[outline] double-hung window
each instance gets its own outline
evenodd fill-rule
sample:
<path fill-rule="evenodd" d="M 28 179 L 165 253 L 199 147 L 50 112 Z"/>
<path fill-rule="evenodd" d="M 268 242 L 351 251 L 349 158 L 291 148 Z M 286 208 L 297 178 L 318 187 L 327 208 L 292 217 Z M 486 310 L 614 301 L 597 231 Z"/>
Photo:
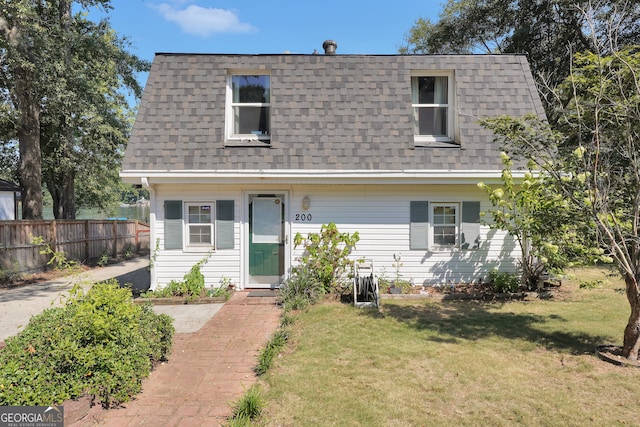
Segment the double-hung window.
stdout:
<path fill-rule="evenodd" d="M 424 142 L 446 142 L 450 143 L 454 141 L 454 125 L 453 102 L 454 98 L 453 79 L 452 74 L 445 74 L 415 75 L 411 77 L 411 83 L 413 118 L 414 139 L 417 144 Z"/>
<path fill-rule="evenodd" d="M 270 76 L 266 74 L 230 74 L 227 95 L 228 102 L 227 112 L 227 141 L 249 141 L 254 140 L 269 141 L 271 133 L 270 120 L 271 95 Z"/>
<path fill-rule="evenodd" d="M 437 248 L 452 248 L 457 246 L 458 242 L 457 240 L 459 223 L 458 218 L 458 204 L 433 203 L 431 204 L 432 210 L 433 246 Z"/>
<path fill-rule="evenodd" d="M 205 247 L 212 247 L 214 240 L 214 219 L 213 210 L 215 207 L 213 203 L 190 203 L 184 203 L 187 215 L 186 227 L 187 229 L 187 246 L 196 247 L 202 246 Z"/>

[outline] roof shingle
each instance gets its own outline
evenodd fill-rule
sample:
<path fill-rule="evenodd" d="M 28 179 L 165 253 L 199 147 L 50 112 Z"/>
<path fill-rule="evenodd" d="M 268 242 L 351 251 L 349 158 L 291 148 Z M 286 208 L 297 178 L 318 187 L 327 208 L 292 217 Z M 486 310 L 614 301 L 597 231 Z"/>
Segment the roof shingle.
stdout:
<path fill-rule="evenodd" d="M 516 116 L 532 113 L 545 115 L 525 56 L 500 55 L 253 55 L 180 54 L 156 54 L 123 162 L 122 171 L 243 170 L 277 170 L 296 169 L 329 170 L 496 170 L 502 167 L 492 134 L 477 123 L 480 118 L 506 114 Z M 456 116 L 460 147 L 415 147 L 411 119 L 411 72 L 422 70 L 452 70 L 455 76 Z M 262 146 L 225 146 L 225 98 L 228 72 L 243 70 L 269 70 L 271 77 L 271 144 Z"/>

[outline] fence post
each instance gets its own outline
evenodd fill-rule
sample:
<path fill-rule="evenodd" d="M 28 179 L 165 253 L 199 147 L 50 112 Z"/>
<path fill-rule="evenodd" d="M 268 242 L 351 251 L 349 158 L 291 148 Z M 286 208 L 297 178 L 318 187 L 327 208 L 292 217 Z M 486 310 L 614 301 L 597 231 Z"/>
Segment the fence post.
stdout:
<path fill-rule="evenodd" d="M 51 224 L 51 229 L 50 233 L 51 233 L 50 241 L 51 241 L 50 245 L 52 249 L 54 252 L 58 252 L 57 233 L 57 221 L 52 219 Z"/>
<path fill-rule="evenodd" d="M 85 220 L 84 229 L 85 249 L 84 259 L 89 260 L 90 258 L 90 233 L 89 220 Z"/>
<path fill-rule="evenodd" d="M 139 244 L 139 237 L 138 233 L 139 225 L 139 220 L 136 219 L 135 222 L 135 240 L 136 252 L 139 252 L 140 249 Z"/>
<path fill-rule="evenodd" d="M 113 229 L 114 243 L 113 254 L 113 258 L 116 259 L 118 255 L 118 227 L 117 225 L 118 221 L 116 218 L 113 223 Z"/>

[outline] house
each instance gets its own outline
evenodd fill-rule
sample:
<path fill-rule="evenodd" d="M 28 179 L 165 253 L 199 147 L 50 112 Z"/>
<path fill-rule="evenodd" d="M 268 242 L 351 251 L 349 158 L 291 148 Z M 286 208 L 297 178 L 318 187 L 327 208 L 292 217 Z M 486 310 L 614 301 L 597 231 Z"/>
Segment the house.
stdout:
<path fill-rule="evenodd" d="M 14 220 L 18 219 L 18 195 L 20 192 L 20 187 L 10 182 L 0 179 L 0 220 Z"/>
<path fill-rule="evenodd" d="M 401 277 L 417 285 L 476 280 L 494 268 L 514 269 L 518 253 L 513 240 L 481 223 L 480 212 L 491 206 L 485 193 L 477 187 L 477 182 L 498 183 L 502 167 L 494 135 L 477 122 L 483 116 L 545 114 L 525 56 L 515 55 L 339 55 L 330 50 L 324 54 L 156 54 L 125 155 L 121 175 L 125 182 L 143 185 L 150 190 L 151 243 L 153 263 L 152 288 L 180 278 L 199 260 L 209 257 L 202 269 L 208 284 L 215 286 L 222 278 L 229 279 L 240 288 L 273 288 L 284 280 L 302 252 L 292 244 L 294 235 L 320 231 L 320 225 L 335 222 L 341 232 L 359 232 L 361 238 L 351 257 L 373 259 L 377 274 L 394 279 L 398 266 Z"/>

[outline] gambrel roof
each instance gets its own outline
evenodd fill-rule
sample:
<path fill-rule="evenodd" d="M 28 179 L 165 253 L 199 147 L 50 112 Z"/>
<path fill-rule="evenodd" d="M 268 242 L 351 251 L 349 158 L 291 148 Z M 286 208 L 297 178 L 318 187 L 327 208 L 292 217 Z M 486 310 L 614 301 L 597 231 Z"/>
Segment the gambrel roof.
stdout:
<path fill-rule="evenodd" d="M 497 146 L 491 132 L 478 124 L 480 118 L 501 115 L 519 116 L 529 113 L 545 116 L 526 57 L 519 55 L 314 55 L 280 54 L 250 55 L 218 54 L 159 54 L 155 56 L 123 162 L 123 176 L 143 176 L 147 173 L 251 171 L 408 171 L 423 170 L 454 171 L 494 171 L 502 169 Z M 269 72 L 271 88 L 271 144 L 225 146 L 225 103 L 228 74 L 243 70 Z M 414 141 L 412 118 L 411 76 L 417 72 L 428 72 L 445 70 L 453 73 L 455 92 L 456 145 L 417 147 Z"/>

